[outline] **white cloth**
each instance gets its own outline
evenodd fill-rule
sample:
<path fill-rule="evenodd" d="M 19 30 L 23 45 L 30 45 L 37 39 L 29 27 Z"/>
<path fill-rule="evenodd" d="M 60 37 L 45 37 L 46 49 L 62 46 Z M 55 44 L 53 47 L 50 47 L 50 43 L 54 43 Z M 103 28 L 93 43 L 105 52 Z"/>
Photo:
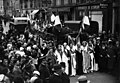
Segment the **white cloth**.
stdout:
<path fill-rule="evenodd" d="M 61 26 L 61 23 L 59 15 L 58 15 L 55 17 L 55 21 L 54 26 L 59 25 L 60 24 Z"/>
<path fill-rule="evenodd" d="M 55 53 L 56 58 L 57 56 L 57 61 L 59 65 L 61 62 L 64 62 L 66 66 L 65 71 L 66 74 L 69 74 L 69 70 L 68 72 L 69 68 L 68 61 L 69 60 L 67 56 L 64 52 L 63 50 L 61 54 L 56 50 Z M 61 56 L 62 56 L 62 57 L 61 58 Z"/>
<path fill-rule="evenodd" d="M 62 59 L 60 54 L 56 49 L 55 54 L 56 58 L 57 56 L 57 61 L 58 63 L 62 62 Z"/>
<path fill-rule="evenodd" d="M 76 53 L 71 53 L 71 68 L 72 70 L 71 75 L 75 76 L 76 74 Z"/>
<path fill-rule="evenodd" d="M 34 76 L 30 79 L 30 83 L 34 83 L 34 81 L 39 77 Z"/>
<path fill-rule="evenodd" d="M 91 70 L 92 72 L 95 68 L 94 69 L 95 65 L 94 67 L 95 63 L 94 54 L 92 53 L 90 53 L 91 61 Z"/>
<path fill-rule="evenodd" d="M 33 73 L 34 74 L 40 75 L 40 72 L 35 70 Z"/>
<path fill-rule="evenodd" d="M 15 54 L 19 54 L 21 57 L 25 56 L 25 52 L 23 51 L 18 50 L 18 52 L 17 50 Z"/>
<path fill-rule="evenodd" d="M 3 80 L 5 75 L 4 74 L 0 74 L 0 82 Z"/>
<path fill-rule="evenodd" d="M 88 45 L 84 46 L 86 47 L 82 46 L 81 47 L 83 59 L 83 72 L 86 73 L 90 71 L 88 70 L 90 67 L 90 55 L 88 53 Z"/>
<path fill-rule="evenodd" d="M 51 16 L 51 22 L 54 22 L 55 20 L 55 15 L 53 13 Z"/>
<path fill-rule="evenodd" d="M 62 62 L 64 62 L 66 66 L 65 71 L 65 72 L 68 76 L 69 73 L 68 69 L 69 71 L 69 67 L 68 60 L 69 60 L 66 54 L 63 52 L 62 57 Z"/>
<path fill-rule="evenodd" d="M 83 19 L 83 24 L 90 25 L 89 19 L 88 16 L 84 16 Z"/>

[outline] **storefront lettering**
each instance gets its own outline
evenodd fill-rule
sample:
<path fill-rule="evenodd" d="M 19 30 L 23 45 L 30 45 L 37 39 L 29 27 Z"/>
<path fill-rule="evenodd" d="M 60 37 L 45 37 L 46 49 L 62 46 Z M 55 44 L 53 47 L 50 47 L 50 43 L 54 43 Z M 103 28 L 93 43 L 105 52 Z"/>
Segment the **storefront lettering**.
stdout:
<path fill-rule="evenodd" d="M 94 5 L 92 6 L 84 6 L 78 7 L 78 10 L 91 9 L 100 9 L 100 5 Z"/>
<path fill-rule="evenodd" d="M 100 9 L 100 6 L 98 5 L 94 5 L 96 6 L 91 6 L 91 9 Z"/>
<path fill-rule="evenodd" d="M 108 6 L 108 4 L 100 4 L 100 7 L 103 8 L 107 8 Z"/>

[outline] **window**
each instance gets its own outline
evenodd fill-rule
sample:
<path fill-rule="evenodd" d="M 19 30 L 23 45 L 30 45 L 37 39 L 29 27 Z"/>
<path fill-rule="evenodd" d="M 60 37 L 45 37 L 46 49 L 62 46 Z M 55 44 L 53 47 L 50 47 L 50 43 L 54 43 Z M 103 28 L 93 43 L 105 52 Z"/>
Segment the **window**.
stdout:
<path fill-rule="evenodd" d="M 68 4 L 68 0 L 64 0 L 64 4 Z"/>
<path fill-rule="evenodd" d="M 27 8 L 27 4 L 26 5 L 25 3 L 24 8 Z"/>
<path fill-rule="evenodd" d="M 30 8 L 34 7 L 33 6 L 32 2 L 30 5 Z"/>

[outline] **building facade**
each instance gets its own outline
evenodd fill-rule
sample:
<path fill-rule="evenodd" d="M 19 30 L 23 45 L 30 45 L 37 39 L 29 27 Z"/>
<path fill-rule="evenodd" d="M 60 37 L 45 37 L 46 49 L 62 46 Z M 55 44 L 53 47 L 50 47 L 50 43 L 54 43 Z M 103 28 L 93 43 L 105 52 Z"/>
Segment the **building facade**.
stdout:
<path fill-rule="evenodd" d="M 88 13 L 87 14 L 92 21 L 97 21 L 99 24 L 99 32 L 100 32 L 104 31 L 114 33 L 112 34 L 120 33 L 120 28 L 119 30 L 120 24 L 120 4 L 120 0 L 0 0 L 0 14 L 2 14 L 17 15 L 19 13 L 24 14 L 28 14 L 32 12 L 34 10 L 42 8 L 51 7 L 53 11 L 54 12 L 58 11 L 60 14 L 61 21 L 62 20 L 64 21 L 69 20 L 81 20 L 84 13 Z"/>
<path fill-rule="evenodd" d="M 4 13 L 4 5 L 3 1 L 5 0 L 0 0 L 0 15 L 3 15 Z"/>
<path fill-rule="evenodd" d="M 112 32 L 112 1 L 108 0 L 87 0 L 83 2 L 81 3 L 83 4 L 79 4 L 79 6 L 77 8 L 78 12 L 77 13 L 77 18 L 75 19 L 80 20 L 84 13 L 87 12 L 87 14 L 89 17 L 91 21 L 97 21 L 99 24 L 99 30 L 100 34 L 102 31 L 111 32 Z"/>
<path fill-rule="evenodd" d="M 99 32 L 106 31 L 106 32 L 110 32 L 114 34 L 115 34 L 116 31 L 119 31 L 120 33 L 120 30 L 117 29 L 119 29 L 118 26 L 120 27 L 119 23 L 120 21 L 120 15 L 119 17 L 120 11 L 120 0 L 53 0 L 53 6 L 52 4 L 53 11 L 59 11 L 61 18 L 61 19 L 65 21 L 66 20 L 81 20 L 83 16 L 84 13 L 86 13 L 89 17 L 91 21 L 97 21 L 99 24 Z"/>
<path fill-rule="evenodd" d="M 3 0 L 4 2 L 4 10 L 5 10 L 4 14 L 6 15 L 6 14 L 11 16 L 15 15 L 18 15 L 18 12 L 20 12 L 20 3 L 19 5 L 20 0 Z"/>
<path fill-rule="evenodd" d="M 20 14 L 28 14 L 32 12 L 34 10 L 39 9 L 43 7 L 47 7 L 51 6 L 51 0 L 0 0 L 0 6 L 3 6 L 2 3 L 4 3 L 4 7 L 2 8 L 5 10 L 4 14 L 9 14 L 10 16 Z M 1 8 L 3 7 L 0 7 Z M 2 12 L 2 9 L 1 10 Z"/>
<path fill-rule="evenodd" d="M 26 13 L 29 14 L 34 10 L 41 9 L 39 8 L 47 7 L 51 6 L 51 0 L 20 0 L 20 3 L 21 7 L 20 5 L 21 13 L 26 14 Z"/>

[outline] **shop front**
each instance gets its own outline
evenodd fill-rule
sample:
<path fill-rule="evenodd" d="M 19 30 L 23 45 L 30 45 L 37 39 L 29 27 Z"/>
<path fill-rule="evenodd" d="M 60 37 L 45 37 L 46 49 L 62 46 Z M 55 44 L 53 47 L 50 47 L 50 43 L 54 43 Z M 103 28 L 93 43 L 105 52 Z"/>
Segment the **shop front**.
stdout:
<path fill-rule="evenodd" d="M 104 3 L 106 4 L 102 3 L 97 3 L 99 4 L 92 4 L 86 5 L 88 4 L 84 5 L 80 5 L 76 7 L 76 11 L 77 9 L 76 14 L 76 20 L 82 20 L 84 14 L 86 13 L 90 19 L 90 21 L 97 21 L 99 25 L 99 33 L 101 33 L 103 31 L 110 32 L 108 31 L 112 32 L 112 5 L 109 3 Z"/>
<path fill-rule="evenodd" d="M 71 17 L 70 12 L 70 7 L 54 7 L 56 8 L 52 8 L 52 12 L 55 13 L 55 12 L 59 12 L 59 14 L 61 21 L 65 21 L 70 19 L 71 18 L 70 15 Z"/>

